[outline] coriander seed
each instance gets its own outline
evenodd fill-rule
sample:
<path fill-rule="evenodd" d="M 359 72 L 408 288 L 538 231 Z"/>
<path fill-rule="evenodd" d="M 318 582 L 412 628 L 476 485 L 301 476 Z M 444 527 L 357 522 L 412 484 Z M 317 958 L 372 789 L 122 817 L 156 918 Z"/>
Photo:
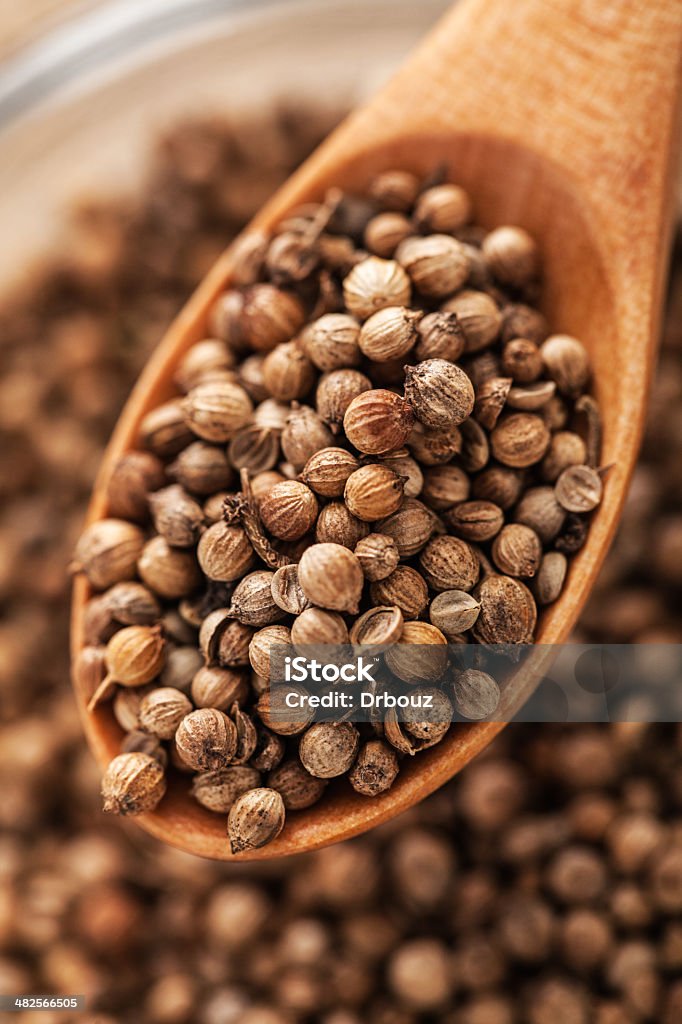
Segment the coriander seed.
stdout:
<path fill-rule="evenodd" d="M 453 534 L 467 541 L 475 543 L 482 543 L 491 540 L 497 536 L 504 525 L 504 515 L 502 509 L 490 501 L 473 500 L 459 503 L 447 510 L 444 516 L 444 520 Z"/>
<path fill-rule="evenodd" d="M 460 425 L 471 413 L 474 406 L 474 390 L 468 377 L 457 365 L 441 359 L 431 359 L 406 369 L 405 395 L 418 420 L 428 428 L 434 429 Z"/>
<path fill-rule="evenodd" d="M 399 640 L 403 630 L 404 620 L 401 610 L 396 606 L 375 606 L 359 617 L 352 626 L 349 637 L 351 644 L 381 646 L 394 643 Z"/>
<path fill-rule="evenodd" d="M 168 466 L 168 473 L 175 481 L 191 493 L 203 497 L 211 495 L 220 490 L 227 489 L 233 481 L 234 474 L 226 455 L 222 449 L 202 441 L 195 441 L 180 451 L 174 461 Z"/>
<path fill-rule="evenodd" d="M 235 726 L 225 713 L 213 707 L 207 707 L 193 711 L 184 717 L 175 734 L 175 740 L 179 753 L 186 764 L 194 771 L 213 771 L 226 767 L 236 751 L 237 735 Z"/>
<path fill-rule="evenodd" d="M 166 781 L 163 767 L 153 756 L 139 752 L 131 752 L 118 755 L 110 763 L 105 773 L 102 784 L 103 810 L 107 813 L 113 813 L 123 815 L 136 815 L 153 811 L 164 796 L 166 789 Z"/>
<path fill-rule="evenodd" d="M 323 449 L 313 455 L 306 463 L 300 475 L 302 481 L 316 493 L 324 497 L 339 497 L 343 494 L 346 481 L 360 466 L 358 459 L 351 453 L 341 448 L 332 447 Z"/>
<path fill-rule="evenodd" d="M 309 602 L 303 591 L 298 579 L 298 565 L 293 563 L 281 567 L 274 573 L 271 583 L 271 591 L 273 600 L 277 606 L 287 613 L 293 615 L 298 615 L 309 606 Z"/>
<path fill-rule="evenodd" d="M 284 827 L 286 813 L 282 797 L 275 790 L 261 787 L 249 791 L 238 797 L 229 812 L 227 826 L 231 852 L 237 854 L 246 851 L 260 848 L 275 839 Z"/>
<path fill-rule="evenodd" d="M 75 571 L 82 571 L 95 589 L 103 590 L 118 582 L 131 579 L 135 576 L 136 564 L 144 546 L 144 536 L 140 528 L 124 520 L 112 519 L 102 519 L 88 526 L 77 543 L 75 554 Z"/>
<path fill-rule="evenodd" d="M 351 551 L 341 545 L 333 543 L 319 543 L 311 546 L 303 554 L 299 563 L 299 582 L 308 599 L 319 607 L 337 611 L 346 611 L 356 614 L 363 585 L 363 575 L 359 561 Z"/>
<path fill-rule="evenodd" d="M 551 335 L 542 345 L 540 350 L 545 370 L 550 379 L 555 381 L 561 393 L 573 397 L 580 393 L 585 387 L 588 381 L 590 373 L 589 360 L 584 346 L 576 339 L 567 335 Z"/>
<path fill-rule="evenodd" d="M 181 486 L 174 484 L 150 495 L 149 502 L 155 529 L 173 547 L 191 547 L 196 544 L 204 528 L 204 519 L 201 507 Z"/>
<path fill-rule="evenodd" d="M 342 502 L 329 502 L 321 511 L 318 518 L 315 531 L 315 539 L 317 543 L 330 543 L 342 545 L 352 551 L 360 540 L 370 532 L 367 523 L 353 515 L 346 504 Z"/>
<path fill-rule="evenodd" d="M 393 257 L 398 246 L 413 233 L 413 227 L 409 219 L 400 212 L 387 211 L 378 214 L 367 223 L 364 235 L 365 246 L 372 255 L 387 259 Z"/>
<path fill-rule="evenodd" d="M 447 590 L 439 593 L 431 602 L 429 608 L 429 620 L 447 637 L 452 638 L 466 632 L 474 626 L 480 610 L 480 603 L 473 595 L 461 590 Z"/>
<path fill-rule="evenodd" d="M 366 579 L 371 582 L 382 580 L 389 576 L 398 566 L 400 555 L 394 540 L 390 537 L 376 533 L 359 540 L 354 550 Z"/>
<path fill-rule="evenodd" d="M 500 690 L 496 681 L 487 673 L 473 669 L 468 669 L 457 674 L 453 686 L 453 695 L 454 707 L 461 716 L 472 721 L 477 721 L 490 718 L 496 711 L 500 701 Z"/>
<path fill-rule="evenodd" d="M 251 639 L 249 647 L 249 660 L 252 667 L 257 674 L 267 680 L 270 676 L 270 653 L 272 645 L 290 645 L 292 641 L 292 633 L 289 627 L 281 625 L 270 625 L 256 632 Z"/>
<path fill-rule="evenodd" d="M 253 411 L 253 405 L 246 391 L 236 383 L 223 381 L 210 381 L 198 385 L 190 391 L 182 402 L 187 424 L 194 434 L 206 441 L 220 443 L 229 441 L 236 431 L 246 424 Z"/>
<path fill-rule="evenodd" d="M 383 454 L 401 447 L 408 438 L 414 419 L 412 410 L 406 401 L 392 392 L 382 389 L 377 389 L 363 393 L 352 400 L 345 413 L 343 423 L 345 432 L 350 442 L 360 451 L 367 454 Z"/>
<path fill-rule="evenodd" d="M 171 547 L 162 536 L 154 536 L 145 544 L 137 563 L 137 570 L 144 583 L 156 594 L 165 599 L 177 599 L 188 596 L 199 584 L 201 576 L 193 552 Z"/>
<path fill-rule="evenodd" d="M 454 184 L 443 184 L 431 187 L 422 192 L 415 206 L 414 218 L 417 225 L 421 230 L 454 234 L 471 220 L 472 213 L 472 204 L 469 196 L 464 189 Z"/>
<path fill-rule="evenodd" d="M 350 512 L 362 521 L 371 522 L 384 518 L 399 510 L 403 500 L 403 481 L 390 469 L 381 463 L 362 467 L 351 473 L 346 482 L 344 492 L 344 500 Z"/>
<path fill-rule="evenodd" d="M 417 340 L 417 326 L 422 313 L 402 307 L 391 306 L 380 310 L 367 319 L 361 329 L 358 342 L 361 352 L 370 360 L 381 363 L 406 356 L 414 346 Z"/>
<path fill-rule="evenodd" d="M 343 293 L 346 306 L 351 314 L 361 320 L 365 320 L 381 309 L 391 306 L 409 306 L 411 295 L 410 279 L 399 263 L 393 260 L 384 260 L 371 255 L 357 264 L 343 281 Z"/>
<path fill-rule="evenodd" d="M 327 784 L 325 779 L 316 778 L 307 771 L 298 759 L 291 759 L 281 763 L 270 772 L 267 778 L 268 787 L 279 793 L 287 810 L 302 810 L 315 804 L 322 797 Z"/>
<path fill-rule="evenodd" d="M 110 518 L 130 520 L 141 523 L 146 523 L 149 513 L 147 500 L 149 493 L 163 487 L 165 480 L 164 465 L 158 457 L 150 452 L 142 451 L 130 451 L 119 458 L 114 467 L 107 488 L 107 511 Z"/>
<path fill-rule="evenodd" d="M 323 316 L 308 326 L 304 331 L 301 338 L 304 352 L 317 369 L 325 372 L 357 366 L 362 358 L 359 346 L 360 326 L 353 317 L 339 313 L 331 313 Z"/>
<path fill-rule="evenodd" d="M 139 721 L 141 729 L 163 740 L 169 740 L 173 738 L 178 727 L 183 718 L 192 711 L 192 705 L 188 698 L 177 689 L 168 687 L 160 687 L 152 690 L 141 700 L 139 712 Z"/>
<path fill-rule="evenodd" d="M 474 550 L 465 541 L 453 536 L 441 535 L 431 539 L 420 554 L 419 559 L 420 566 L 429 585 L 436 591 L 455 590 L 470 591 L 479 578 L 480 566 Z"/>
<path fill-rule="evenodd" d="M 569 512 L 578 513 L 584 513 L 592 511 L 601 501 L 603 489 L 602 480 L 597 471 L 587 465 L 572 465 L 562 471 L 555 485 L 554 492 L 557 500 L 561 506 Z"/>
<path fill-rule="evenodd" d="M 218 522 L 207 529 L 201 537 L 197 550 L 197 556 L 199 564 L 206 577 L 213 580 L 228 582 L 239 579 L 252 567 L 256 559 L 255 553 L 245 532 L 240 526 Z"/>
<path fill-rule="evenodd" d="M 500 420 L 491 435 L 491 446 L 494 457 L 503 464 L 515 468 L 524 468 L 532 465 L 541 460 L 545 454 L 550 442 L 550 432 L 540 417 L 529 413 L 513 413 Z"/>
<path fill-rule="evenodd" d="M 106 663 L 108 671 L 108 678 L 124 686 L 136 687 L 149 682 L 159 674 L 165 661 L 165 642 L 158 626 L 131 626 L 122 629 L 113 636 L 107 645 L 106 652 Z"/>
<path fill-rule="evenodd" d="M 371 391 L 372 383 L 366 375 L 357 370 L 349 369 L 342 369 L 323 374 L 319 381 L 316 393 L 316 403 L 318 414 L 325 423 L 338 430 L 343 421 L 346 411 L 353 400 L 365 392 Z"/>
<path fill-rule="evenodd" d="M 486 263 L 497 280 L 503 283 L 517 288 L 526 285 L 537 275 L 538 265 L 538 250 L 534 240 L 523 228 L 504 226 L 491 231 L 483 241 L 482 250 Z"/>
<path fill-rule="evenodd" d="M 245 793 L 259 787 L 261 783 L 261 775 L 257 769 L 243 765 L 235 765 L 213 771 L 196 774 L 192 779 L 191 794 L 200 805 L 213 812 L 227 814 L 237 799 Z"/>
<path fill-rule="evenodd" d="M 263 366 L 263 383 L 272 397 L 282 402 L 303 398 L 312 388 L 316 379 L 315 368 L 297 341 L 289 341 L 280 344 L 266 356 Z"/>
<path fill-rule="evenodd" d="M 191 683 L 190 692 L 193 703 L 198 708 L 212 708 L 227 712 L 235 702 L 245 702 L 249 694 L 249 685 L 244 671 L 233 667 L 216 667 L 202 666 L 195 674 Z"/>
<path fill-rule="evenodd" d="M 428 588 L 423 576 L 410 566 L 398 565 L 396 569 L 383 579 L 372 582 L 370 586 L 370 596 L 376 606 L 397 606 L 405 619 L 417 619 L 428 605 Z"/>
<path fill-rule="evenodd" d="M 492 344 L 498 337 L 502 321 L 502 316 L 494 300 L 484 292 L 472 290 L 465 290 L 446 302 L 442 308 L 443 312 L 456 314 L 457 320 L 465 339 L 465 352 L 474 354 Z"/>
<path fill-rule="evenodd" d="M 333 723 L 319 722 L 312 725 L 302 736 L 299 747 L 299 757 L 305 769 L 316 778 L 329 779 L 346 773 L 351 767 L 356 757 L 359 746 L 359 734 L 357 728 L 350 722 Z"/>
<path fill-rule="evenodd" d="M 465 349 L 465 337 L 456 314 L 452 312 L 434 312 L 423 317 L 417 327 L 418 339 L 414 354 L 419 361 L 437 358 L 454 362 L 459 359 Z"/>
<path fill-rule="evenodd" d="M 492 549 L 492 558 L 499 571 L 507 575 L 517 577 L 531 577 L 535 575 L 540 565 L 542 558 L 542 545 L 539 537 L 531 528 L 522 524 L 514 523 L 505 525 L 493 542 Z"/>
<path fill-rule="evenodd" d="M 399 772 L 399 763 L 395 752 L 383 740 L 376 739 L 368 741 L 361 746 L 354 764 L 349 774 L 349 781 L 354 790 L 364 796 L 376 796 L 390 789 Z"/>
<path fill-rule="evenodd" d="M 456 239 L 444 234 L 434 234 L 423 237 L 411 237 L 404 240 L 399 246 L 396 252 L 396 259 L 409 276 L 415 288 L 423 295 L 431 299 L 443 299 L 457 291 L 465 282 L 469 275 L 470 265 L 466 250 Z"/>
<path fill-rule="evenodd" d="M 259 509 L 263 524 L 272 535 L 283 540 L 296 540 L 308 533 L 318 518 L 318 503 L 311 489 L 303 483 L 293 480 L 287 480 L 274 486 L 271 490 L 260 502 Z"/>

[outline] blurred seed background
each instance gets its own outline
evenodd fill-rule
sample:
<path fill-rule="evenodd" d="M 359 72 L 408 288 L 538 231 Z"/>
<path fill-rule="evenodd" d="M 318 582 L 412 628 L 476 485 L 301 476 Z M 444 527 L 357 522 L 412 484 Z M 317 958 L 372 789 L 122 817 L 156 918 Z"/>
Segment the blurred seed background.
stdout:
<path fill-rule="evenodd" d="M 2 299 L 0 320 L 0 993 L 85 993 L 90 1011 L 74 1020 L 163 1024 L 412 1024 L 423 1020 L 451 1024 L 677 1024 L 682 1018 L 682 731 L 679 726 L 510 727 L 484 756 L 423 805 L 367 836 L 302 858 L 238 868 L 201 861 L 157 844 L 132 825 L 100 815 L 97 772 L 84 744 L 68 684 L 68 564 L 101 452 L 131 384 L 162 331 L 216 255 L 344 112 L 311 99 L 306 105 L 274 101 L 253 118 L 183 122 L 149 142 L 145 183 L 130 200 L 91 195 L 71 213 L 64 243 L 28 284 Z M 621 530 L 576 637 L 606 642 L 682 641 L 682 246 L 678 242 L 646 439 Z M 16 4 L 0 2 L 0 47 L 17 46 Z M 72 1019 L 68 1013 L 26 1013 L 20 1019 L 48 1024 Z M 50 18 L 63 5 L 44 0 Z"/>

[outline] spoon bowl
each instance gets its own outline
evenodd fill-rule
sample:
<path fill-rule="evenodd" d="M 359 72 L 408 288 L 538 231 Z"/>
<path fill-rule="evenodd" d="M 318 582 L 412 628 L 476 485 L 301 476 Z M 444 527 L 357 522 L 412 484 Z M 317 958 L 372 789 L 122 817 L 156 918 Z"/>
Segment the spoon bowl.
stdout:
<path fill-rule="evenodd" d="M 654 359 L 672 216 L 682 41 L 682 6 L 659 0 L 618 0 L 608 5 L 529 0 L 511 6 L 502 0 L 463 0 L 443 20 L 386 88 L 338 129 L 268 203 L 251 226 L 267 231 L 300 203 L 321 199 L 331 185 L 362 194 L 375 173 L 398 166 L 424 177 L 443 164 L 472 197 L 477 221 L 487 227 L 513 223 L 528 229 L 540 245 L 544 277 L 541 306 L 553 330 L 578 336 L 591 354 L 595 393 L 603 420 L 602 464 L 612 464 L 602 503 L 592 519 L 586 545 L 572 560 L 561 599 L 541 613 L 536 640 L 544 645 L 565 642 L 582 609 L 614 533 L 642 435 L 649 382 Z M 309 850 L 351 837 L 388 819 L 427 796 L 469 762 L 504 726 L 503 721 L 453 726 L 444 741 L 404 763 L 392 789 L 376 798 L 363 798 L 341 781 L 330 786 L 322 803 L 290 816 L 283 834 L 261 850 L 230 855 L 223 816 L 210 814 L 191 799 L 186 778 L 174 776 L 159 810 L 136 819 L 152 835 L 192 853 L 224 860 L 275 857 Z M 153 354 L 124 409 L 103 461 L 89 512 L 89 522 L 106 515 L 106 487 L 117 458 L 136 445 L 139 422 L 148 411 L 174 394 L 173 371 L 184 351 L 203 337 L 210 304 L 229 284 L 234 264 L 229 249 L 208 275 Z M 118 752 L 122 734 L 107 704 L 87 713 L 87 693 L 76 692 L 86 734 L 102 767 Z M 77 578 L 74 589 L 72 644 L 74 656 L 83 646 L 83 611 L 90 592 L 86 580 Z"/>

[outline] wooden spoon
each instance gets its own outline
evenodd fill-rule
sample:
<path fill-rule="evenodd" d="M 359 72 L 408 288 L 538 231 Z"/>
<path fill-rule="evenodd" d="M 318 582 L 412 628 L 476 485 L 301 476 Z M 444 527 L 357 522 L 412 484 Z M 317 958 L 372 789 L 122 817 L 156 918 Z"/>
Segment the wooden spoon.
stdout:
<path fill-rule="evenodd" d="M 564 595 L 541 618 L 537 641 L 547 644 L 565 641 L 580 612 L 613 536 L 642 435 L 648 388 L 655 353 L 672 220 L 682 48 L 682 4 L 664 0 L 518 0 L 462 0 L 438 25 L 391 82 L 371 102 L 347 119 L 256 216 L 254 227 L 268 230 L 299 203 L 320 199 L 332 184 L 362 193 L 374 173 L 398 166 L 425 176 L 446 161 L 453 178 L 473 196 L 477 220 L 488 227 L 512 223 L 528 228 L 541 245 L 545 279 L 543 305 L 553 330 L 577 335 L 589 349 L 603 422 L 603 464 L 612 463 L 603 502 L 593 520 L 586 545 L 572 563 Z M 339 783 L 318 806 L 290 816 L 284 834 L 251 857 L 268 858 L 308 850 L 355 835 L 394 816 L 430 794 L 466 764 L 503 728 L 502 722 L 454 726 L 444 741 L 405 764 L 391 791 L 369 800 Z M 106 514 L 105 492 L 112 468 L 121 454 L 135 446 L 138 426 L 145 413 L 173 394 L 172 373 L 182 353 L 204 336 L 208 308 L 231 279 L 233 257 L 228 249 L 182 311 L 150 359 L 123 412 L 106 453 L 90 507 L 89 522 Z M 173 779 L 160 809 L 137 820 L 150 834 L 192 853 L 230 860 L 224 817 L 206 812 L 189 797 L 186 779 Z M 117 753 L 122 734 L 108 705 L 86 714 L 86 693 L 77 694 L 89 743 L 102 767 Z M 90 589 L 81 577 L 75 582 L 72 640 L 73 655 L 83 646 L 83 613 Z"/>

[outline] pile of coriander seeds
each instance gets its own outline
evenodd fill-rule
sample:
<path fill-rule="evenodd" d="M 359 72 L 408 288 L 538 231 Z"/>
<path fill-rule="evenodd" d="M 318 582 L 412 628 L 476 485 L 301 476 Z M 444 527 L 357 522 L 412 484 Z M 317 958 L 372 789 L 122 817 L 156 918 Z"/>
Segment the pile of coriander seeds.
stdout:
<path fill-rule="evenodd" d="M 567 335 L 552 334 L 536 307 L 540 267 L 536 244 L 524 229 L 503 226 L 488 232 L 474 225 L 470 197 L 457 186 L 395 170 L 378 175 L 363 199 L 332 190 L 322 203 L 296 209 L 271 237 L 248 233 L 237 245 L 232 286 L 214 303 L 204 339 L 187 351 L 174 374 L 179 394 L 144 417 L 137 449 L 122 457 L 109 480 L 108 518 L 87 527 L 74 560 L 96 592 L 86 609 L 86 643 L 74 670 L 93 707 L 107 698 L 126 736 L 103 781 L 105 809 L 126 815 L 155 808 L 165 793 L 167 765 L 192 774 L 192 794 L 206 809 L 227 815 L 232 852 L 258 848 L 279 835 L 287 814 L 321 800 L 329 780 L 345 774 L 356 792 L 371 797 L 391 788 L 403 759 L 441 740 L 447 731 L 411 721 L 284 723 L 271 711 L 268 656 L 272 644 L 403 644 L 422 645 L 531 643 L 539 611 L 561 595 L 569 559 L 586 540 L 589 515 L 601 500 L 599 413 L 589 388 L 589 362 L 581 342 Z M 466 719 L 493 714 L 500 693 L 489 675 L 453 672 L 444 697 Z"/>

